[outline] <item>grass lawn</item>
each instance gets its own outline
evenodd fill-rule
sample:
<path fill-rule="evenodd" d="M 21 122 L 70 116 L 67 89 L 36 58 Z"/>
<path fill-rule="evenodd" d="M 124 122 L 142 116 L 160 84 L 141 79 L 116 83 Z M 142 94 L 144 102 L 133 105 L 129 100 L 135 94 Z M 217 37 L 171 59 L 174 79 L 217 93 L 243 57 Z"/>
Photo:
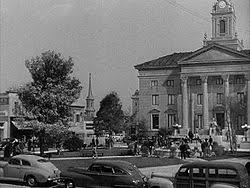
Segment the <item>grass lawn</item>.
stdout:
<path fill-rule="evenodd" d="M 148 157 L 121 157 L 117 158 L 113 158 L 109 160 L 122 160 L 130 162 L 134 164 L 139 168 L 149 167 L 162 166 L 172 165 L 184 163 L 181 159 L 173 158 L 166 158 Z M 62 172 L 73 166 L 78 167 L 88 167 L 95 159 L 75 159 L 61 160 L 57 160 L 55 159 L 50 161 L 62 171 Z M 105 160 L 100 157 L 99 157 L 98 160 Z"/>

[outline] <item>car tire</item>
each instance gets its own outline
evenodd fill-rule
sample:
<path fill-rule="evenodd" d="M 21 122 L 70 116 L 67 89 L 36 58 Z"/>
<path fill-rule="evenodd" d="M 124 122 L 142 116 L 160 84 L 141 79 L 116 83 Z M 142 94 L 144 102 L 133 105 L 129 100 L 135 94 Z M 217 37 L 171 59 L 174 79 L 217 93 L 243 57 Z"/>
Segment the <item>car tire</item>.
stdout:
<path fill-rule="evenodd" d="M 31 187 L 35 187 L 37 185 L 37 181 L 35 177 L 31 175 L 28 175 L 26 178 L 26 184 Z"/>
<path fill-rule="evenodd" d="M 65 183 L 65 188 L 75 188 L 75 185 L 73 180 L 66 180 Z"/>

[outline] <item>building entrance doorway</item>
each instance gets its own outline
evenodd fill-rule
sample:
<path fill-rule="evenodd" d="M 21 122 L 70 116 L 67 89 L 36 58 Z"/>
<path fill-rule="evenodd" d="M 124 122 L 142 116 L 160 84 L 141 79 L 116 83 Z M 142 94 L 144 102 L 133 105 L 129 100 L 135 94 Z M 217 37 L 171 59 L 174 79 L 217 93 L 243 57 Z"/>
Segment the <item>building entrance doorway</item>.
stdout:
<path fill-rule="evenodd" d="M 218 126 L 222 129 L 224 129 L 225 125 L 225 117 L 224 113 L 216 113 L 216 121 Z"/>

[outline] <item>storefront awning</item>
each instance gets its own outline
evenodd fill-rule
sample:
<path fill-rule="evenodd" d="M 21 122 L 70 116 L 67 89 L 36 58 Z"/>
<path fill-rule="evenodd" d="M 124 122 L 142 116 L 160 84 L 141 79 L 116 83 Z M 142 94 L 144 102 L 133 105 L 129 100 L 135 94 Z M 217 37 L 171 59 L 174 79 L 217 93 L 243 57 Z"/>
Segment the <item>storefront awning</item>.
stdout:
<path fill-rule="evenodd" d="M 12 124 L 19 130 L 32 130 L 32 128 L 30 127 L 25 127 L 25 123 L 21 123 L 16 121 L 12 121 Z"/>

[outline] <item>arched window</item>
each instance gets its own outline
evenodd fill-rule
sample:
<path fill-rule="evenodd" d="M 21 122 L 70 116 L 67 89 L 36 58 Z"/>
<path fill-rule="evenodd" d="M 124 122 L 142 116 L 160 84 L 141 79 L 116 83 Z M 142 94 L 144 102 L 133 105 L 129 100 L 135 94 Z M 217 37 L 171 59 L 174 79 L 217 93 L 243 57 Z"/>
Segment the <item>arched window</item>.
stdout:
<path fill-rule="evenodd" d="M 220 20 L 220 32 L 221 34 L 225 34 L 226 26 L 225 21 L 224 20 Z"/>

